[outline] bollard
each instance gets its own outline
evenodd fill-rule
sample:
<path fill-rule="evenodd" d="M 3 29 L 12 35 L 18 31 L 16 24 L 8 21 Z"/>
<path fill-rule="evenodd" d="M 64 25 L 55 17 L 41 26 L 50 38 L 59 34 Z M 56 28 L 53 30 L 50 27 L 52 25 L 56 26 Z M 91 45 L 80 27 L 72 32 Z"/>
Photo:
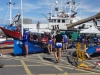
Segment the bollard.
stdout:
<path fill-rule="evenodd" d="M 82 60 L 82 62 L 79 66 L 78 64 L 78 68 L 85 67 L 83 68 L 88 68 L 88 66 L 84 63 L 86 59 L 85 52 L 86 54 L 86 44 L 82 43 L 80 43 L 78 42 L 76 46 L 76 52 L 78 60 Z"/>
<path fill-rule="evenodd" d="M 88 68 L 88 66 L 84 63 L 86 59 L 85 52 L 85 50 L 82 50 L 80 51 L 82 63 L 79 65 L 78 64 L 78 68 L 84 67 L 82 68 Z"/>

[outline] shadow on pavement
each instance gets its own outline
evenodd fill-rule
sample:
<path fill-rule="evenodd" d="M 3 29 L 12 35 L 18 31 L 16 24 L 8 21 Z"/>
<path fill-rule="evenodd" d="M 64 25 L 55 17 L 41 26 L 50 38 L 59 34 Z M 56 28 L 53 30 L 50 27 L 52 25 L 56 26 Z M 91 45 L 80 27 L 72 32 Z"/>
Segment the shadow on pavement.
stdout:
<path fill-rule="evenodd" d="M 49 58 L 43 57 L 44 60 L 49 61 L 54 63 L 55 61 L 53 59 Z"/>

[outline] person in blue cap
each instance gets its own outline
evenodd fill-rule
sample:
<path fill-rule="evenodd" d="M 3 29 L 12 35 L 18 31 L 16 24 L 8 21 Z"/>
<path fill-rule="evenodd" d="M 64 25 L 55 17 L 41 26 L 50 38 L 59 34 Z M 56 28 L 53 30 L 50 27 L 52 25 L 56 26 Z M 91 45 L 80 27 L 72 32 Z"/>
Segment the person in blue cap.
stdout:
<path fill-rule="evenodd" d="M 27 29 L 24 29 L 23 38 L 23 42 L 26 52 L 25 58 L 26 57 L 28 56 L 28 35 L 27 31 L 26 33 Z"/>

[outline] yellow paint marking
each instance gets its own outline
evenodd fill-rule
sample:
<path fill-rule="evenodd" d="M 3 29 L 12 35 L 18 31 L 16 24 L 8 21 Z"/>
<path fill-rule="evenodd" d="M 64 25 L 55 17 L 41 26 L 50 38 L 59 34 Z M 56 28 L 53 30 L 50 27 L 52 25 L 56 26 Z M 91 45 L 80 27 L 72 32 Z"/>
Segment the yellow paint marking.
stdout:
<path fill-rule="evenodd" d="M 66 71 L 64 74 L 65 75 L 69 75 Z"/>
<path fill-rule="evenodd" d="M 38 56 L 42 61 L 43 62 L 44 62 L 43 58 L 39 55 Z"/>
<path fill-rule="evenodd" d="M 53 65 L 54 67 L 60 71 L 63 71 L 61 68 L 55 65 Z"/>
<path fill-rule="evenodd" d="M 41 75 L 58 75 L 56 74 L 38 74 Z"/>
<path fill-rule="evenodd" d="M 21 66 L 23 65 L 4 65 L 4 67 L 12 67 Z"/>
<path fill-rule="evenodd" d="M 30 71 L 27 66 L 23 60 L 20 60 L 27 74 L 28 75 L 33 75 Z"/>
<path fill-rule="evenodd" d="M 70 65 L 70 64 L 62 59 L 60 60 L 69 65 Z"/>
<path fill-rule="evenodd" d="M 37 60 L 33 58 L 34 59 L 24 59 L 24 61 L 30 61 L 41 62 L 41 60 Z M 43 62 L 49 63 L 53 63 L 48 61 L 43 60 Z"/>
<path fill-rule="evenodd" d="M 23 61 L 34 62 L 40 64 L 48 65 L 52 65 L 52 63 L 46 63 L 39 61 L 33 61 L 25 60 Z"/>
<path fill-rule="evenodd" d="M 100 73 L 91 73 L 93 74 L 89 73 L 70 73 L 70 75 L 100 75 Z"/>
<path fill-rule="evenodd" d="M 59 66 L 59 67 L 66 68 L 73 70 L 74 70 L 74 67 L 63 66 Z M 76 67 L 75 70 L 86 72 L 91 73 L 90 71 L 79 69 Z"/>
<path fill-rule="evenodd" d="M 16 56 L 16 58 L 19 58 L 19 56 Z"/>
<path fill-rule="evenodd" d="M 38 74 L 41 75 L 70 75 L 68 73 L 64 73 L 62 74 Z"/>

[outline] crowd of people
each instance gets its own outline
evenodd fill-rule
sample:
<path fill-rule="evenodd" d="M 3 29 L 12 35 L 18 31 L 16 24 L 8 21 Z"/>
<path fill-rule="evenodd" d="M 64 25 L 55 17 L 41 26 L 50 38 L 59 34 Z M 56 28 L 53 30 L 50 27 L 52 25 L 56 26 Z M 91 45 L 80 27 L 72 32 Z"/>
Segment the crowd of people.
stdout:
<path fill-rule="evenodd" d="M 32 33 L 30 31 L 27 35 L 26 30 L 24 30 L 23 38 L 24 42 L 24 46 L 25 46 L 26 53 L 25 57 L 29 56 L 28 55 L 28 43 L 29 39 L 30 41 L 41 42 L 43 43 L 44 42 L 45 42 L 47 50 L 48 55 L 49 54 L 53 53 L 51 52 L 54 51 L 54 55 L 57 63 L 60 61 L 62 52 L 63 51 L 67 52 L 68 44 L 68 43 L 70 39 L 68 39 L 68 37 L 64 34 L 66 33 L 61 34 L 59 29 L 58 31 L 57 29 L 56 34 L 55 36 L 50 34 L 49 32 L 45 32 L 44 35 L 44 37 L 39 38 L 39 35 L 38 35 L 34 33 L 34 35 L 30 34 Z M 100 44 L 97 43 L 100 42 L 100 39 L 96 36 L 92 36 L 94 37 L 84 35 L 80 35 L 76 40 L 76 43 L 79 42 L 87 43 L 86 44 L 88 47 L 91 43 L 92 44 L 100 45 Z M 46 38 L 45 39 L 43 42 L 42 40 L 42 38 Z M 39 40 L 40 38 L 40 41 Z"/>
<path fill-rule="evenodd" d="M 100 45 L 100 38 L 98 36 L 94 35 L 90 35 L 86 34 L 88 35 L 80 35 L 77 40 L 77 41 L 85 43 L 87 47 L 93 46 L 96 45 Z"/>
<path fill-rule="evenodd" d="M 54 51 L 54 55 L 56 59 L 56 63 L 58 63 L 59 62 L 61 58 L 62 50 L 65 51 L 67 51 L 67 43 L 68 45 L 67 41 L 67 37 L 64 33 L 63 36 L 61 33 L 60 35 L 60 30 L 57 30 L 57 31 L 55 36 L 50 34 L 49 32 L 45 32 L 44 35 L 43 39 L 44 37 L 45 39 L 45 43 L 48 51 L 46 52 L 49 54 L 53 53 L 51 52 Z M 28 42 L 30 41 L 41 42 L 42 42 L 42 38 L 41 37 L 41 41 L 39 41 L 39 39 L 38 35 L 34 34 L 33 36 L 30 31 L 28 34 L 26 29 L 25 31 L 24 29 L 23 40 L 24 45 L 26 52 L 25 58 L 26 57 L 28 56 Z M 55 46 L 54 48 L 52 47 Z"/>
<path fill-rule="evenodd" d="M 43 42 L 41 43 L 46 42 L 43 44 L 45 44 L 47 49 L 47 53 L 50 55 L 52 52 L 53 50 L 56 61 L 54 62 L 59 63 L 60 62 L 62 51 L 67 52 L 68 44 L 69 40 L 70 40 L 72 39 L 68 39 L 67 35 L 64 34 L 66 33 L 61 34 L 59 29 L 58 31 L 57 29 L 56 34 L 55 36 L 50 34 L 49 32 L 45 32 L 44 35 L 45 36 L 41 36 L 38 34 L 34 33 L 34 36 L 31 32 L 27 32 L 27 29 L 24 29 L 23 37 L 19 39 L 22 39 L 23 41 L 24 47 L 26 52 L 25 57 L 28 57 L 28 42 L 30 41 L 39 42 Z M 99 38 L 96 36 L 92 36 L 80 35 L 80 37 L 79 35 L 76 41 L 76 42 L 80 42 L 85 43 L 88 47 L 89 45 L 90 44 L 95 44 L 100 46 L 100 38 Z M 0 63 L 0 67 L 4 66 L 4 65 Z M 42 40 L 45 39 L 44 41 Z"/>

